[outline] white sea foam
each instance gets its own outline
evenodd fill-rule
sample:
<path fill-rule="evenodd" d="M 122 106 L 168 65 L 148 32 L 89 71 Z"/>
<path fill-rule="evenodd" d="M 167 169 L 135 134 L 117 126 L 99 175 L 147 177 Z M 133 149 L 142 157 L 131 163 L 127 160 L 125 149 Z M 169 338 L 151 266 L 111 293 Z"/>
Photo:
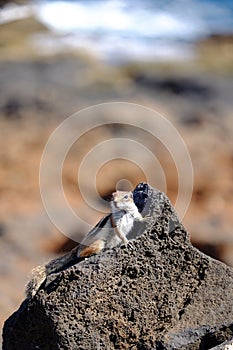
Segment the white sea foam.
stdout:
<path fill-rule="evenodd" d="M 0 15 L 0 24 L 2 24 L 21 19 L 26 18 L 34 14 L 34 6 L 30 5 L 23 5 L 19 6 L 14 4 L 9 3 L 11 4 L 6 5 L 4 9 L 1 10 Z"/>
<path fill-rule="evenodd" d="M 135 36 L 139 38 L 157 38 L 164 37 L 186 39 L 194 38 L 204 30 L 204 24 L 199 18 L 187 18 L 170 13 L 165 10 L 158 10 L 151 11 L 141 6 L 128 7 L 124 1 L 108 1 L 95 1 L 81 2 L 77 3 L 64 1 L 46 2 L 41 4 L 38 8 L 37 15 L 39 19 L 52 29 L 62 33 L 69 32 L 106 33 L 116 33 L 121 36 L 126 36 L 130 37 Z"/>
<path fill-rule="evenodd" d="M 66 36 L 60 38 L 59 42 L 60 48 L 69 45 L 74 48 L 86 48 L 103 59 L 112 60 L 124 60 L 137 59 L 141 60 L 162 59 L 180 59 L 184 60 L 188 59 L 193 55 L 193 51 L 190 45 L 179 42 L 174 42 L 171 40 L 188 40 L 196 38 L 200 34 L 203 29 L 203 24 L 198 20 L 193 21 L 168 12 L 164 10 L 151 10 L 139 4 L 132 6 L 133 3 L 119 0 L 102 0 L 97 1 L 89 1 L 69 2 L 65 1 L 45 2 L 41 2 L 37 9 L 36 15 L 38 19 L 58 34 Z"/>

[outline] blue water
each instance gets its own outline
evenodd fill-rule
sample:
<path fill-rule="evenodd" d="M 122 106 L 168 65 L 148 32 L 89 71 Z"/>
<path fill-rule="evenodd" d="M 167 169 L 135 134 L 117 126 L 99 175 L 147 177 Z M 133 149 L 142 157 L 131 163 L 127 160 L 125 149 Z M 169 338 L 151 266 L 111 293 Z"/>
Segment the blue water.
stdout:
<path fill-rule="evenodd" d="M 134 58 L 145 59 L 155 58 L 159 59 L 180 58 L 184 59 L 193 54 L 192 43 L 196 40 L 215 34 L 233 33 L 233 1 L 201 0 L 166 0 L 162 1 L 154 0 L 115 0 L 45 1 L 37 1 L 38 6 L 37 13 L 38 18 L 57 34 L 65 36 L 66 44 L 89 49 L 103 58 L 130 59 Z"/>

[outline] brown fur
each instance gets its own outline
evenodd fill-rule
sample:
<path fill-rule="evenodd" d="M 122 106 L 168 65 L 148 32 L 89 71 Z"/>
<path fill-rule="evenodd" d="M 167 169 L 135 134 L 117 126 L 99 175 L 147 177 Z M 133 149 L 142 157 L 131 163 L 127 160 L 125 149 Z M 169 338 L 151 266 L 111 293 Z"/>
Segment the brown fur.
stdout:
<path fill-rule="evenodd" d="M 80 250 L 79 256 L 82 257 L 87 257 L 93 254 L 97 254 L 98 253 L 104 248 L 105 244 L 106 243 L 102 240 L 101 239 L 97 240 L 90 245 L 85 247 L 84 245 Z"/>

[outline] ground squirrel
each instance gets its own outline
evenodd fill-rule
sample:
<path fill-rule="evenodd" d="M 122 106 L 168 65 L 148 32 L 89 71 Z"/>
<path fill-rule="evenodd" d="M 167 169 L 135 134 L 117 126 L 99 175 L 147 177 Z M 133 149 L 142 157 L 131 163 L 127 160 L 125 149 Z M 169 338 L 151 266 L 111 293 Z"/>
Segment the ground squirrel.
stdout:
<path fill-rule="evenodd" d="M 84 257 L 100 252 L 104 248 L 112 248 L 122 243 L 128 244 L 127 236 L 133 227 L 135 219 L 136 220 L 142 221 L 143 219 L 136 206 L 134 202 L 132 192 L 121 191 L 117 191 L 112 194 L 111 209 L 112 213 L 107 217 L 103 218 L 95 228 L 89 232 L 83 240 L 78 248 L 77 253 L 79 257 Z"/>
<path fill-rule="evenodd" d="M 77 262 L 79 258 L 84 258 L 94 254 L 98 253 L 105 248 L 112 248 L 121 244 L 122 242 L 126 244 L 128 243 L 127 235 L 129 234 L 133 227 L 135 220 L 143 221 L 143 218 L 139 212 L 137 206 L 135 205 L 132 192 L 121 191 L 117 191 L 112 194 L 111 207 L 111 213 L 103 218 L 84 238 L 78 247 L 76 247 L 69 253 L 62 257 L 56 259 L 44 266 L 39 266 L 32 270 L 32 276 L 26 287 L 26 296 L 29 298 L 34 296 L 46 278 L 50 273 L 55 273 Z"/>

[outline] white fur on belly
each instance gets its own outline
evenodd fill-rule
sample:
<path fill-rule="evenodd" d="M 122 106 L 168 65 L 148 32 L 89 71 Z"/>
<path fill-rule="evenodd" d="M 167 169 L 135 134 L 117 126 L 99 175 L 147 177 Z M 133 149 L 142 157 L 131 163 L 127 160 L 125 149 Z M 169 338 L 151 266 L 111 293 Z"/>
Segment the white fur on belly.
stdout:
<path fill-rule="evenodd" d="M 118 225 L 117 225 L 121 231 L 125 236 L 130 232 L 133 227 L 134 221 L 134 219 L 132 215 L 128 213 L 124 214 L 121 219 L 119 219 Z"/>

